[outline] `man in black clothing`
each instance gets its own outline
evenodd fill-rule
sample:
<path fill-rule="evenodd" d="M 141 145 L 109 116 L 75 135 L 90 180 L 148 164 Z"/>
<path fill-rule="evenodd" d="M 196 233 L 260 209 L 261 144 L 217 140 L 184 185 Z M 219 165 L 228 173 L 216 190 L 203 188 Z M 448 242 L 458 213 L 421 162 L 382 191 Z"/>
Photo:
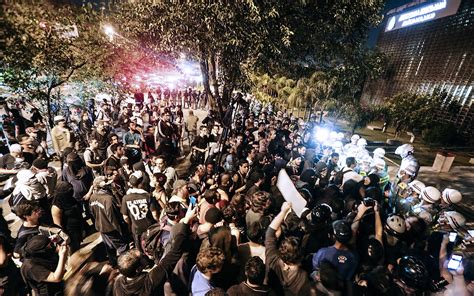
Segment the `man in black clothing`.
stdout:
<path fill-rule="evenodd" d="M 158 205 L 155 198 L 154 198 L 146 191 L 142 189 L 143 187 L 142 183 L 143 175 L 140 171 L 136 171 L 130 176 L 129 183 L 133 188 L 129 189 L 122 200 L 121 212 L 125 221 L 129 226 L 130 231 L 132 234 L 137 248 L 141 249 L 140 238 L 141 234 L 151 225 L 159 221 Z"/>
<path fill-rule="evenodd" d="M 121 157 L 125 155 L 123 144 L 119 143 L 116 143 L 111 145 L 110 149 L 113 154 L 105 161 L 105 170 L 109 168 L 113 170 L 119 170 L 122 166 L 120 162 Z"/>
<path fill-rule="evenodd" d="M 208 138 L 208 130 L 206 126 L 201 126 L 200 129 L 200 133 L 194 140 L 191 145 L 192 152 L 191 159 L 192 165 L 195 166 L 204 163 L 205 158 L 205 154 L 207 150 Z"/>
<path fill-rule="evenodd" d="M 170 111 L 165 111 L 162 116 L 162 117 L 158 123 L 157 127 L 155 131 L 155 139 L 157 143 L 159 143 L 157 150 L 157 154 L 163 154 L 167 156 L 174 155 L 178 151 L 173 151 L 173 139 L 176 138 L 174 125 L 171 121 L 172 115 Z"/>
<path fill-rule="evenodd" d="M 146 273 L 142 271 L 142 254 L 137 250 L 130 250 L 119 257 L 118 264 L 120 274 L 115 281 L 113 291 L 113 296 L 128 296 L 163 295 L 163 287 L 167 278 L 171 273 L 183 253 L 184 242 L 188 236 L 189 229 L 187 225 L 195 214 L 195 211 L 189 211 L 181 223 L 176 224 L 173 229 L 174 237 L 170 250 L 160 261 L 159 257 L 150 271 Z"/>
<path fill-rule="evenodd" d="M 124 231 L 122 218 L 120 214 L 120 210 L 115 202 L 111 192 L 112 188 L 110 183 L 106 177 L 101 176 L 94 179 L 94 194 L 90 197 L 89 202 L 91 213 L 95 220 L 95 229 L 100 232 L 107 251 L 110 264 L 113 266 L 117 266 L 117 254 L 120 254 L 126 251 L 128 246 L 128 242 L 125 229 Z"/>
<path fill-rule="evenodd" d="M 96 129 L 90 134 L 91 138 L 96 139 L 98 143 L 97 150 L 97 151 L 99 155 L 102 160 L 106 159 L 107 155 L 106 156 L 106 151 L 109 144 L 108 133 L 103 121 L 98 121 L 98 123 Z"/>
<path fill-rule="evenodd" d="M 339 154 L 335 152 L 333 152 L 330 157 L 330 158 L 327 163 L 328 175 L 331 176 L 333 172 L 337 172 L 339 169 L 338 165 L 339 159 Z"/>
<path fill-rule="evenodd" d="M 17 237 L 16 243 L 14 248 L 15 256 L 18 257 L 21 255 L 21 250 L 28 240 L 40 233 L 39 232 L 38 228 L 40 224 L 39 220 L 43 212 L 40 206 L 37 202 L 27 201 L 28 202 L 21 203 L 16 206 L 16 214 L 21 218 L 23 222 L 18 232 Z"/>
<path fill-rule="evenodd" d="M 19 268 L 16 266 L 11 257 L 12 251 L 12 247 L 5 236 L 0 235 L 0 294 L 6 296 L 25 295 L 24 286 L 23 280 L 22 280 Z"/>
<path fill-rule="evenodd" d="M 64 291 L 63 277 L 65 272 L 65 266 L 67 257 L 68 249 L 66 244 L 59 246 L 59 251 L 56 253 L 54 246 L 48 237 L 44 235 L 37 235 L 29 241 L 24 248 L 25 259 L 21 268 L 21 274 L 33 292 L 33 295 L 63 295 Z"/>

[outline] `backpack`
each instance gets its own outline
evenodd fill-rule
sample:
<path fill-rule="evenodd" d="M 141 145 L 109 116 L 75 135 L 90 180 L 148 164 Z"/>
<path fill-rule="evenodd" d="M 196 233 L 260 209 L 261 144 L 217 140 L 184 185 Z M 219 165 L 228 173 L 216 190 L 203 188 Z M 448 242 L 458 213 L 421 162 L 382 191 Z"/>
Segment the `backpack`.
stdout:
<path fill-rule="evenodd" d="M 344 171 L 343 168 L 336 173 L 336 174 L 334 178 L 334 184 L 338 186 L 341 186 L 342 184 L 343 178 L 346 173 L 351 171 L 352 170 L 348 170 Z"/>
<path fill-rule="evenodd" d="M 165 251 L 166 247 L 168 243 L 171 229 L 168 225 L 164 225 L 161 223 L 156 223 L 149 226 L 146 231 L 141 234 L 141 245 L 146 255 L 155 259 L 160 259 L 163 255 Z"/>

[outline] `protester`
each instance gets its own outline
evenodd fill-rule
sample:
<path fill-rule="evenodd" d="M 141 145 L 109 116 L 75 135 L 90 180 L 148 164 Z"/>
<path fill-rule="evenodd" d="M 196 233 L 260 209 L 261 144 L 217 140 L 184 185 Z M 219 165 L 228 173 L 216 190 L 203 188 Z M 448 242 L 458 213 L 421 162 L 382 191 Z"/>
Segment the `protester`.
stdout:
<path fill-rule="evenodd" d="M 198 107 L 208 104 L 206 93 L 187 88 L 158 88 L 139 91 L 127 101 L 121 98 L 96 104 L 90 101 L 88 108 L 69 117 L 55 114 L 55 126 L 51 132 L 52 148 L 62 158 L 59 180 L 55 168 L 60 166 L 49 158 L 47 149 L 40 151 L 34 128 L 25 124 L 27 135 L 18 133 L 18 144 L 11 143 L 0 159 L 0 181 L 4 181 L 3 194 L 12 212 L 1 221 L 0 250 L 0 290 L 8 295 L 60 295 L 64 293 L 94 295 L 328 295 L 470 295 L 474 290 L 474 259 L 471 255 L 472 233 L 468 232 L 466 219 L 457 209 L 468 195 L 450 186 L 446 188 L 418 178 L 419 164 L 412 144 L 405 144 L 395 150 L 402 165 L 395 176 L 389 160 L 389 147 L 382 148 L 357 135 L 347 137 L 310 116 L 308 122 L 288 112 L 237 95 L 226 107 L 229 112 L 223 117 L 212 109 L 203 120 Z M 16 215 L 22 221 L 11 227 L 12 238 L 7 221 Z M 88 142 L 82 147 L 73 144 L 78 136 Z M 20 278 L 14 262 L 22 265 Z M 191 108 L 183 113 L 182 105 Z M 68 280 L 64 282 L 66 268 Z"/>

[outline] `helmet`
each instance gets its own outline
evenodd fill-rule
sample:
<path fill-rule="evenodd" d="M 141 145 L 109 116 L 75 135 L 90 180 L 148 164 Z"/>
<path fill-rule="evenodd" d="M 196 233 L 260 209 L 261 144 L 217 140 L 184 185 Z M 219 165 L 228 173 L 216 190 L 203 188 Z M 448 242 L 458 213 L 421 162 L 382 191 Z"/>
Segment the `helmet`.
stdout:
<path fill-rule="evenodd" d="M 354 134 L 351 138 L 351 142 L 355 144 L 356 142 L 357 144 L 357 142 L 360 138 L 360 136 L 356 134 Z"/>
<path fill-rule="evenodd" d="M 442 193 L 442 199 L 445 203 L 450 204 L 455 204 L 461 201 L 462 199 L 462 195 L 458 190 L 454 189 L 446 188 Z"/>
<path fill-rule="evenodd" d="M 311 215 L 311 220 L 313 224 L 324 223 L 325 223 L 330 220 L 332 211 L 332 209 L 329 205 L 325 204 L 321 204 L 319 205 L 318 205 L 312 210 Z"/>
<path fill-rule="evenodd" d="M 385 151 L 383 148 L 377 148 L 373 151 L 374 159 L 375 157 L 379 158 L 383 158 L 386 152 Z"/>
<path fill-rule="evenodd" d="M 335 150 L 339 150 L 343 148 L 343 145 L 341 141 L 336 141 L 333 143 L 333 147 Z"/>
<path fill-rule="evenodd" d="M 395 153 L 403 158 L 407 157 L 408 155 L 413 153 L 414 152 L 414 148 L 413 145 L 409 144 L 404 144 L 396 148 Z"/>
<path fill-rule="evenodd" d="M 403 234 L 406 230 L 405 219 L 400 216 L 396 215 L 392 215 L 387 218 L 386 223 L 386 229 L 388 233 L 394 236 L 397 236 Z"/>
<path fill-rule="evenodd" d="M 340 140 L 344 139 L 344 134 L 342 132 L 338 132 L 337 135 L 337 140 Z"/>
<path fill-rule="evenodd" d="M 366 146 L 367 144 L 367 140 L 363 138 L 361 138 L 357 140 L 357 146 L 362 147 L 362 146 Z"/>
<path fill-rule="evenodd" d="M 378 240 L 374 238 L 370 238 L 368 241 L 367 250 L 367 254 L 366 252 L 367 257 L 370 261 L 374 263 L 378 263 L 383 257 L 384 253 L 384 248 L 382 244 Z"/>
<path fill-rule="evenodd" d="M 445 218 L 450 226 L 455 230 L 465 226 L 466 222 L 466 220 L 464 216 L 458 212 L 454 211 L 448 211 L 444 213 L 445 217 Z"/>
<path fill-rule="evenodd" d="M 420 195 L 422 199 L 430 203 L 435 203 L 439 201 L 441 197 L 441 195 L 440 191 L 436 188 L 432 186 L 428 186 L 428 187 L 423 188 Z"/>
<path fill-rule="evenodd" d="M 406 256 L 401 258 L 398 264 L 397 271 L 397 277 L 406 285 L 411 288 L 416 289 L 423 289 L 427 288 L 429 281 L 429 275 L 427 270 L 424 264 L 421 260 L 416 257 L 412 256 Z"/>
<path fill-rule="evenodd" d="M 414 180 L 408 184 L 409 187 L 418 194 L 421 194 L 422 190 L 427 186 L 422 182 L 417 180 Z"/>
<path fill-rule="evenodd" d="M 332 226 L 333 226 L 334 235 L 337 241 L 341 243 L 347 243 L 351 240 L 352 236 L 352 230 L 351 228 L 348 224 L 341 220 L 336 220 L 338 221 L 333 222 Z"/>
<path fill-rule="evenodd" d="M 373 166 L 378 169 L 381 170 L 385 169 L 386 163 L 383 159 L 379 158 L 375 158 L 374 161 Z"/>

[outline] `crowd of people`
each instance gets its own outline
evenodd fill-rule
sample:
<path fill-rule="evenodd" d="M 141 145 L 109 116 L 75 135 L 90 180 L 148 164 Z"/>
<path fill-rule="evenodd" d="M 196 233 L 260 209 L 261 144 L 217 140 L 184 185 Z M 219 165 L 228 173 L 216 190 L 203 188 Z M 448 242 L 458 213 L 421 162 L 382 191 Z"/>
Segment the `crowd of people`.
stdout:
<path fill-rule="evenodd" d="M 10 142 L 9 148 L 0 159 L 3 207 L 8 207 L 22 221 L 19 230 L 11 231 L 5 218 L 0 221 L 0 290 L 3 295 L 315 295 L 470 295 L 474 292 L 474 262 L 469 253 L 470 234 L 466 229 L 466 220 L 453 206 L 462 200 L 462 194 L 454 188 L 437 188 L 437 184 L 425 184 L 416 178 L 420 167 L 411 144 L 401 145 L 395 152 L 402 160 L 396 176 L 390 176 L 383 147 L 368 150 L 367 140 L 355 134 L 349 138 L 343 133 L 329 130 L 311 117 L 306 121 L 285 111 L 277 111 L 241 99 L 232 101 L 225 116 L 211 110 L 203 120 L 194 114 L 199 103 L 191 90 L 185 90 L 176 102 L 162 104 L 166 94 L 135 94 L 135 103 L 105 101 L 76 112 L 55 116 L 50 135 L 52 147 L 48 147 L 45 134 L 38 127 L 41 115 L 34 122 L 26 121 L 15 127 L 16 143 Z M 102 243 L 95 248 L 84 252 L 85 237 L 99 232 Z M 180 104 L 184 101 L 191 109 L 183 111 Z M 61 164 L 54 167 L 53 160 Z"/>

